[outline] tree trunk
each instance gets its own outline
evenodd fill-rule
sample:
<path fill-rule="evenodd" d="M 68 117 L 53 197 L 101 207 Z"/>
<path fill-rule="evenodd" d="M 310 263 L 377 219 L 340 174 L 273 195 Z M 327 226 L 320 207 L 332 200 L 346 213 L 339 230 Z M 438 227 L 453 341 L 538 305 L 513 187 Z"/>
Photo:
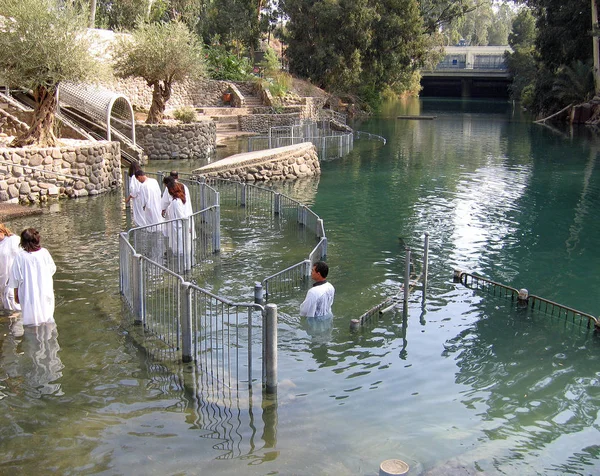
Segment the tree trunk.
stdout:
<path fill-rule="evenodd" d="M 592 38 L 593 42 L 593 68 L 595 88 L 595 95 L 598 96 L 600 95 L 600 63 L 599 42 L 599 38 L 597 35 L 598 23 L 598 19 L 597 0 L 591 0 L 592 16 L 592 26 L 593 34 Z"/>
<path fill-rule="evenodd" d="M 167 101 L 170 99 L 171 93 L 171 84 L 165 81 L 164 86 L 159 80 L 150 85 L 153 86 L 153 91 L 152 102 L 146 121 L 147 124 L 159 124 L 163 122 L 164 118 L 164 113 Z"/>
<path fill-rule="evenodd" d="M 29 145 L 36 145 L 42 147 L 53 147 L 57 145 L 57 140 L 54 134 L 54 126 L 57 101 L 57 86 L 50 89 L 43 86 L 39 86 L 34 90 L 35 106 L 33 113 L 32 122 L 27 132 L 17 135 L 10 145 L 13 147 L 23 147 Z"/>
<path fill-rule="evenodd" d="M 95 29 L 95 20 L 97 4 L 97 0 L 91 0 L 90 11 L 90 22 L 89 27 L 93 29 L 94 27 Z"/>

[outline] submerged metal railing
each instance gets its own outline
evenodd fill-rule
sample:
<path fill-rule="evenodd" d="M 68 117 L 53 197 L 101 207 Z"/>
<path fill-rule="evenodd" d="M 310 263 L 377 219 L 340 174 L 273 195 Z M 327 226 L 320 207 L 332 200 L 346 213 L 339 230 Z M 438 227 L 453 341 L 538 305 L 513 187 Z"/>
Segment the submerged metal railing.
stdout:
<path fill-rule="evenodd" d="M 299 144 L 305 142 L 312 142 L 317 150 L 318 155 L 322 159 L 340 157 L 349 153 L 353 147 L 354 135 L 352 130 L 342 131 L 337 131 L 330 128 L 330 120 L 316 122 L 314 121 L 307 121 L 289 126 L 277 126 L 269 128 L 267 136 L 256 136 L 248 138 L 248 151 L 250 152 Z"/>
<path fill-rule="evenodd" d="M 237 207 L 254 216 L 268 216 L 314 233 L 318 241 L 305 260 L 263 280 L 265 288 L 271 293 L 278 288 L 274 283 L 287 281 L 301 270 L 302 277 L 291 280 L 296 291 L 309 278 L 312 263 L 326 256 L 327 246 L 323 222 L 313 211 L 295 200 L 263 187 L 220 179 L 194 180 L 184 175 L 180 180 L 187 185 L 194 208 L 202 208 L 188 218 L 171 220 L 143 227 L 138 227 L 120 234 L 120 288 L 124 299 L 136 319 L 160 346 L 179 351 L 183 361 L 195 361 L 200 368 L 216 382 L 232 389 L 245 381 L 250 387 L 254 381 L 253 370 L 261 359 L 253 353 L 254 343 L 262 343 L 262 383 L 267 392 L 276 392 L 277 380 L 277 307 L 273 304 L 264 305 L 261 291 L 254 303 L 237 303 L 197 286 L 192 279 L 192 269 L 208 260 L 220 250 L 220 216 L 222 204 Z M 262 338 L 254 329 L 262 316 Z M 159 181 L 163 174 L 157 173 Z"/>
<path fill-rule="evenodd" d="M 420 273 L 416 274 L 411 248 L 405 248 L 405 265 L 403 281 L 400 285 L 396 294 L 389 296 L 379 303 L 366 311 L 357 318 L 350 321 L 350 330 L 356 330 L 370 322 L 373 317 L 390 311 L 397 308 L 401 305 L 403 306 L 404 318 L 406 318 L 408 313 L 408 302 L 411 291 L 420 285 L 422 293 L 421 292 L 422 304 L 424 305 L 426 299 L 428 280 L 429 232 L 425 232 L 424 237 L 422 263 Z"/>
<path fill-rule="evenodd" d="M 538 296 L 530 295 L 526 289 L 517 289 L 471 273 L 464 272 L 460 270 L 454 270 L 454 279 L 459 282 L 468 287 L 483 290 L 489 292 L 498 297 L 510 297 L 512 301 L 517 301 L 523 304 L 530 306 L 532 310 L 536 310 L 554 317 L 569 319 L 572 323 L 581 325 L 584 321 L 589 329 L 593 323 L 597 328 L 600 324 L 598 318 L 590 314 L 568 307 Z"/>

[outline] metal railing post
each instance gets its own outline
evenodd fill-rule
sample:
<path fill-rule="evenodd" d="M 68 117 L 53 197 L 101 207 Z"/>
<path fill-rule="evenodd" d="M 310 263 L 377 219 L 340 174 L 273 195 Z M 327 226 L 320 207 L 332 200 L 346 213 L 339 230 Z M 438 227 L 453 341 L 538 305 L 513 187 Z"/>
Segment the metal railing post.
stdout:
<path fill-rule="evenodd" d="M 245 183 L 242 183 L 241 186 L 241 201 L 240 206 L 242 207 L 246 207 L 246 200 L 247 192 L 247 188 Z"/>
<path fill-rule="evenodd" d="M 214 210 L 213 217 L 214 217 L 213 230 L 213 253 L 220 251 L 220 205 L 217 205 Z"/>
<path fill-rule="evenodd" d="M 186 363 L 194 360 L 193 349 L 193 337 L 192 314 L 192 300 L 190 284 L 189 282 L 182 282 L 180 286 L 181 299 L 180 304 L 181 333 L 182 351 L 182 361 Z"/>
<path fill-rule="evenodd" d="M 144 284 L 144 272 L 143 257 L 139 254 L 135 254 L 133 258 L 134 259 L 133 286 L 133 308 L 135 320 L 135 324 L 145 325 Z"/>
<path fill-rule="evenodd" d="M 159 184 L 161 192 L 161 193 L 165 191 L 164 190 L 165 186 L 163 182 L 165 174 L 161 171 L 158 171 L 157 174 L 157 180 Z"/>
<path fill-rule="evenodd" d="M 258 282 L 255 282 L 254 291 L 254 302 L 258 304 L 263 304 L 264 296 L 262 283 Z"/>
<path fill-rule="evenodd" d="M 310 278 L 312 271 L 312 263 L 310 259 L 308 259 L 304 261 L 305 265 L 305 269 L 304 273 L 305 277 Z"/>
<path fill-rule="evenodd" d="M 322 238 L 325 237 L 325 233 L 323 220 L 319 218 L 317 221 L 317 231 L 316 229 L 317 236 L 318 238 Z"/>
<path fill-rule="evenodd" d="M 429 238 L 429 233 L 425 232 L 424 244 L 423 267 L 423 280 L 422 295 L 422 299 L 423 303 L 425 303 L 428 280 L 428 260 Z"/>
<path fill-rule="evenodd" d="M 276 192 L 274 195 L 274 214 L 276 215 L 280 215 L 281 211 L 281 194 Z"/>
<path fill-rule="evenodd" d="M 265 308 L 265 313 L 263 319 L 264 337 L 263 346 L 264 350 L 263 355 L 264 356 L 263 363 L 263 387 L 267 394 L 277 394 L 277 367 L 278 363 L 277 346 L 277 306 L 274 304 L 268 304 Z"/>
<path fill-rule="evenodd" d="M 253 351 L 252 336 L 252 328 L 253 330 L 252 317 L 253 310 L 250 306 L 248 309 L 248 360 L 247 358 L 248 364 L 248 388 L 252 388 L 252 355 Z"/>
<path fill-rule="evenodd" d="M 181 250 L 183 253 L 183 270 L 186 271 L 190 270 L 192 266 L 191 267 L 192 246 L 193 246 L 191 233 L 190 232 L 190 218 L 183 218 L 181 223 L 182 239 L 183 249 Z"/>
<path fill-rule="evenodd" d="M 406 261 L 405 266 L 404 289 L 404 305 L 407 306 L 408 302 L 410 283 L 410 266 L 411 252 L 410 248 L 406 248 Z"/>

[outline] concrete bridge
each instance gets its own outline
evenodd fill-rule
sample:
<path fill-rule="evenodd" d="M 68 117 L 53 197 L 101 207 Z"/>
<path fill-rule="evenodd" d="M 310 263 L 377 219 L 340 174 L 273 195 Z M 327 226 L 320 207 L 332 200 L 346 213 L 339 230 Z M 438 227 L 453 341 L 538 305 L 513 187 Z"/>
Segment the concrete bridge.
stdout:
<path fill-rule="evenodd" d="M 445 48 L 445 56 L 434 70 L 421 70 L 422 79 L 421 83 L 422 87 L 421 96 L 477 97 L 483 98 L 490 97 L 508 98 L 509 74 L 504 57 L 504 53 L 512 50 L 507 46 L 453 46 Z"/>

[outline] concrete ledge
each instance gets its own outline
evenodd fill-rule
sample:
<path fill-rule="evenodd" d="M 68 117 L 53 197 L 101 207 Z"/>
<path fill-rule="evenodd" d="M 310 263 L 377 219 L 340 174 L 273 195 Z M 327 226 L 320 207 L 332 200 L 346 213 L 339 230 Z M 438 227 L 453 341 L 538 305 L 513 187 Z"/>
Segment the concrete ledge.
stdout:
<path fill-rule="evenodd" d="M 294 180 L 299 178 L 310 177 L 320 174 L 320 165 L 315 146 L 309 141 L 301 144 L 234 155 L 195 170 L 193 174 L 197 176 L 216 177 L 248 182 L 278 180 Z"/>

